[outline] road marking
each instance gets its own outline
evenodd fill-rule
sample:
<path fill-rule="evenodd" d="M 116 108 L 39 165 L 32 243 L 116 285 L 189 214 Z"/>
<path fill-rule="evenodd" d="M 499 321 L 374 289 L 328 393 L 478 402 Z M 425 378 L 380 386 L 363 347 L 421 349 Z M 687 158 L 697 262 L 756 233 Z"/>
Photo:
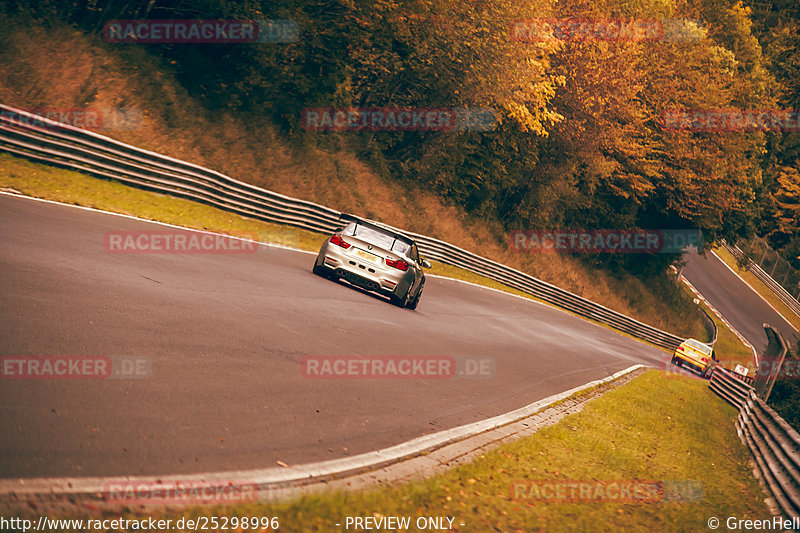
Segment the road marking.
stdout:
<path fill-rule="evenodd" d="M 273 486 L 277 488 L 304 485 L 317 480 L 354 474 L 392 464 L 508 424 L 528 417 L 578 392 L 613 381 L 623 376 L 646 366 L 637 364 L 608 376 L 548 397 L 513 411 L 484 420 L 419 437 L 391 447 L 350 457 L 295 466 L 219 472 L 180 475 L 92 477 L 82 478 L 28 478 L 0 479 L 0 500 L 38 495 L 87 495 L 101 498 L 109 483 L 127 481 L 132 483 L 150 481 L 155 477 L 164 483 L 201 481 L 211 484 L 215 481 L 244 480 L 259 486 L 260 490 L 268 490 Z"/>
<path fill-rule="evenodd" d="M 788 324 L 790 328 L 796 332 L 800 332 L 797 328 L 794 327 L 792 323 L 788 321 L 784 315 L 779 311 L 756 290 L 712 250 L 709 251 L 717 258 L 717 260 L 721 263 L 737 277 L 771 308 Z"/>
<path fill-rule="evenodd" d="M 0 190 L 0 194 L 7 196 L 27 199 L 45 203 L 74 208 L 87 211 L 120 217 L 177 229 L 192 232 L 216 236 L 220 236 L 245 242 L 248 242 L 263 246 L 289 250 L 315 255 L 316 253 L 273 243 L 263 242 L 222 233 L 217 233 L 206 230 L 200 230 L 149 219 L 142 218 L 131 215 L 107 211 L 95 208 L 83 206 L 34 197 L 24 194 Z"/>
<path fill-rule="evenodd" d="M 681 279 L 698 298 L 707 305 L 712 312 L 738 337 L 741 342 L 751 349 L 753 354 L 755 367 L 758 368 L 759 364 L 757 352 L 753 345 L 748 341 L 744 337 L 737 329 L 733 327 L 727 319 L 702 295 L 685 276 L 681 275 Z"/>

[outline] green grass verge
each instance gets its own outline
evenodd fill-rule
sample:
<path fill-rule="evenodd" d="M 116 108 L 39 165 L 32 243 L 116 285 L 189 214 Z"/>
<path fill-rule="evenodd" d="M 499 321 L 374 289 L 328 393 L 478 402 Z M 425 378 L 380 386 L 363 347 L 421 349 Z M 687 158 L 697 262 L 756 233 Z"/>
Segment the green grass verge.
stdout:
<path fill-rule="evenodd" d="M 714 395 L 707 387 L 707 381 L 652 370 L 588 403 L 583 410 L 529 437 L 501 446 L 466 464 L 426 480 L 366 491 L 320 493 L 277 504 L 250 504 L 156 512 L 154 516 L 176 520 L 181 517 L 216 516 L 278 516 L 282 532 L 344 531 L 346 516 L 439 516 L 454 517 L 453 531 L 553 532 L 592 531 L 705 531 L 709 517 L 770 518 L 761 489 L 751 472 L 749 453 L 738 439 L 734 426 L 736 410 Z M 585 481 L 636 480 L 660 481 L 672 484 L 691 483 L 685 501 L 621 502 L 609 497 L 588 501 L 556 502 L 538 500 L 528 492 L 521 499 L 513 487 L 519 482 Z M 144 515 L 131 510 L 124 514 L 130 518 Z"/>
<path fill-rule="evenodd" d="M 118 182 L 100 179 L 84 174 L 46 165 L 41 165 L 0 152 L 0 188 L 9 188 L 30 196 L 109 211 L 191 228 L 238 235 L 243 234 L 256 236 L 259 241 L 317 251 L 325 239 L 323 235 L 288 226 L 264 222 L 245 217 L 196 202 L 127 186 Z"/>
<path fill-rule="evenodd" d="M 730 267 L 782 315 L 800 332 L 800 317 L 783 303 L 774 292 L 750 272 L 741 268 L 734 257 L 728 251 L 721 247 L 716 247 L 713 251 Z"/>
<path fill-rule="evenodd" d="M 251 235 L 261 242 L 281 245 L 308 251 L 317 252 L 327 236 L 293 227 L 259 221 L 196 202 L 127 186 L 121 183 L 97 178 L 84 174 L 34 162 L 5 153 L 0 153 L 0 188 L 8 188 L 30 196 L 104 210 L 185 227 L 235 235 Z M 430 273 L 482 285 L 537 301 L 547 303 L 528 294 L 485 277 L 460 268 L 433 261 Z M 634 339 L 645 342 L 601 323 L 592 321 L 601 326 Z"/>
<path fill-rule="evenodd" d="M 736 411 L 708 390 L 707 381 L 675 376 L 653 370 L 589 403 L 584 410 L 530 437 L 499 447 L 470 463 L 434 478 L 397 487 L 354 493 L 334 493 L 310 496 L 283 505 L 250 505 L 222 508 L 224 514 L 280 516 L 282 531 L 339 531 L 334 524 L 349 516 L 455 516 L 456 531 L 654 531 L 703 531 L 710 516 L 769 517 L 759 485 L 750 472 L 749 454 L 737 437 L 734 425 Z M 702 499 L 694 502 L 620 503 L 610 501 L 571 503 L 553 503 L 513 498 L 512 483 L 522 480 L 636 480 L 701 482 L 703 489 Z"/>

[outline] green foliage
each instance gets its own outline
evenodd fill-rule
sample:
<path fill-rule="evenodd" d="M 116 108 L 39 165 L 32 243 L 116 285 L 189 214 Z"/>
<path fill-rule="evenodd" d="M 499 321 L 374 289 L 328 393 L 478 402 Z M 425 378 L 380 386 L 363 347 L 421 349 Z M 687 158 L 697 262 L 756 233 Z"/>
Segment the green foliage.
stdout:
<path fill-rule="evenodd" d="M 794 428 L 800 430 L 800 411 L 797 407 L 800 403 L 800 380 L 789 378 L 787 379 L 778 379 L 775 383 L 769 399 L 769 404 Z M 796 354 L 800 354 L 800 342 L 788 353 L 784 363 L 784 367 L 796 369 L 800 363 L 800 357 Z"/>
<path fill-rule="evenodd" d="M 508 228 L 701 228 L 708 241 L 718 236 L 747 237 L 757 230 L 788 250 L 798 248 L 795 186 L 800 148 L 797 134 L 785 136 L 760 133 L 674 131 L 664 127 L 663 114 L 671 110 L 758 109 L 798 105 L 798 11 L 790 1 L 784 14 L 765 0 L 752 0 L 755 16 L 742 2 L 733 0 L 606 0 L 599 2 L 576 0 L 289 0 L 130 2 L 105 0 L 33 2 L 14 0 L 5 9 L 43 20 L 60 18 L 97 32 L 109 18 L 206 18 L 290 19 L 298 23 L 299 37 L 292 43 L 247 45 L 145 45 L 166 59 L 189 92 L 211 109 L 235 110 L 279 125 L 294 141 L 354 150 L 387 178 L 421 183 L 475 215 L 502 221 Z M 299 120 L 305 107 L 494 108 L 499 124 L 491 131 L 334 133 L 303 131 Z M 653 40 L 581 40 L 560 38 L 523 43 L 513 38 L 514 22 L 556 18 L 660 20 L 681 32 Z M 648 276 L 660 274 L 673 255 L 592 258 L 589 260 Z"/>
<path fill-rule="evenodd" d="M 757 233 L 767 238 L 771 246 L 780 252 L 795 268 L 800 269 L 800 236 L 797 207 L 800 203 L 800 192 L 797 175 L 800 170 L 800 134 L 797 130 L 768 138 L 768 149 L 763 162 L 765 180 L 763 196 L 765 213 Z M 779 108 L 800 110 L 800 4 L 791 0 L 766 1 L 762 0 L 749 0 L 753 10 L 754 32 L 763 47 L 768 60 L 766 66 L 776 79 L 775 91 Z"/>

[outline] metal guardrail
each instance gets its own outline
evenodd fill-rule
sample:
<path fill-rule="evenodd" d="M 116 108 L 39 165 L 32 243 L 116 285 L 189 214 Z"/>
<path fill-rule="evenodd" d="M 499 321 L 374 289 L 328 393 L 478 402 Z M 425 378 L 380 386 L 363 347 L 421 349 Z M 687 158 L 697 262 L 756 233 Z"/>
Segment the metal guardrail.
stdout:
<path fill-rule="evenodd" d="M 800 517 L 800 435 L 759 397 L 753 388 L 743 383 L 732 373 L 718 366 L 714 371 L 709 386 L 715 393 L 739 409 L 736 425 L 740 438 L 752 453 L 765 484 L 785 516 L 789 518 Z"/>
<path fill-rule="evenodd" d="M 735 374 L 720 366 L 716 366 L 713 371 L 709 384 L 709 388 L 729 403 L 738 409 L 742 407 L 753 390 L 753 387 L 746 383 L 739 377 Z"/>
<path fill-rule="evenodd" d="M 712 336 L 712 340 L 706 344 L 712 347 L 715 345 L 718 339 L 718 329 L 716 323 L 709 313 L 700 305 L 700 309 L 703 313 L 704 317 L 704 321 L 708 330 L 710 331 Z"/>
<path fill-rule="evenodd" d="M 795 313 L 800 317 L 800 302 L 796 299 L 781 285 L 768 274 L 754 261 L 748 259 L 746 268 L 758 279 L 764 283 L 782 301 Z M 743 260 L 746 257 L 744 252 L 738 246 L 729 244 L 722 239 L 721 245 L 739 261 Z"/>
<path fill-rule="evenodd" d="M 755 391 L 751 391 L 749 396 L 740 411 L 737 422 L 737 429 L 741 432 L 742 439 L 754 455 L 759 470 L 772 495 L 784 513 L 791 518 L 800 516 L 800 435 L 781 417 L 762 400 L 756 396 Z"/>
<path fill-rule="evenodd" d="M 222 174 L 196 165 L 122 143 L 96 133 L 57 122 L 11 107 L 0 104 L 0 149 L 20 156 L 140 187 L 201 202 L 246 216 L 323 233 L 334 232 L 340 225 L 338 211 L 310 202 L 289 197 L 238 181 Z M 417 241 L 421 253 L 427 258 L 464 269 L 502 283 L 578 315 L 607 325 L 637 338 L 674 350 L 684 339 L 641 322 L 507 266 L 472 253 L 446 242 L 422 235 L 403 231 Z"/>

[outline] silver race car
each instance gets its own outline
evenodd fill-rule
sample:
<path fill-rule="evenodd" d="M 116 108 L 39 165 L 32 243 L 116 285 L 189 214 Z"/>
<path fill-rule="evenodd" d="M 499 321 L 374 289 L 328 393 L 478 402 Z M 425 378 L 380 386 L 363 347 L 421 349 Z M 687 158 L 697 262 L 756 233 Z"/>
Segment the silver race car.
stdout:
<path fill-rule="evenodd" d="M 358 287 L 387 296 L 397 306 L 417 309 L 426 280 L 422 268 L 431 268 L 431 264 L 426 260 L 420 258 L 416 243 L 409 237 L 374 222 L 363 220 L 353 216 L 343 214 L 340 220 L 346 223 L 345 227 L 327 239 L 321 248 L 313 268 L 315 274 L 334 279 L 341 278 Z"/>

